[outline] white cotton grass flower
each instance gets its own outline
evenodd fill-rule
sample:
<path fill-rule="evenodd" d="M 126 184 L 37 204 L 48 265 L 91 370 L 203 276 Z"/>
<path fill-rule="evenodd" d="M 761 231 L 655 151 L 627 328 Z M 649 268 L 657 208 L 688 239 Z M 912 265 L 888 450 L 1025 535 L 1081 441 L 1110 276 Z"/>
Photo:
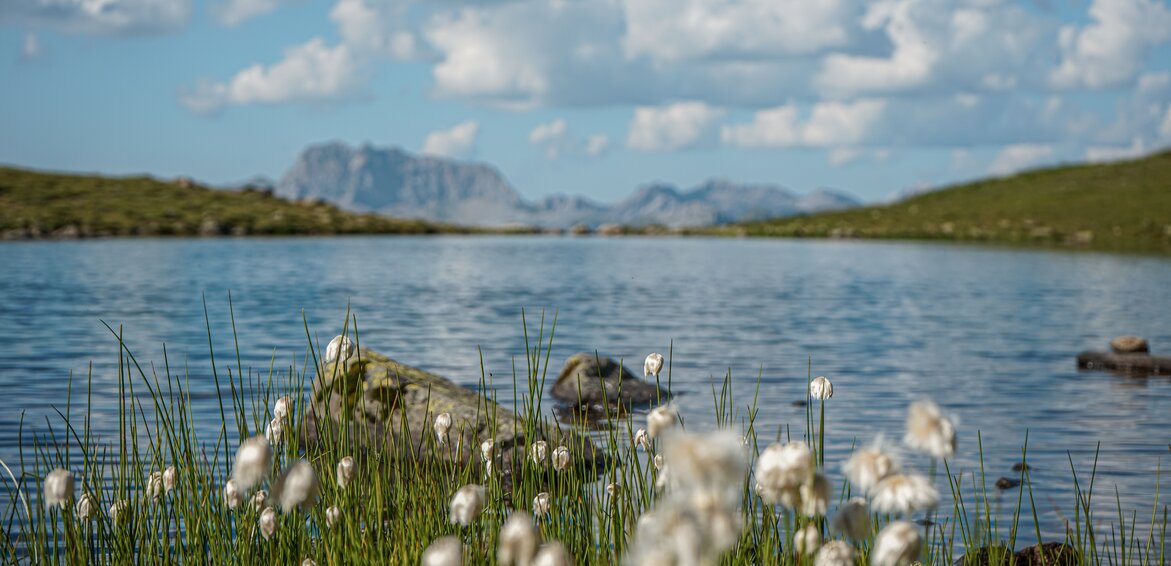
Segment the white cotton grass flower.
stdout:
<path fill-rule="evenodd" d="M 169 494 L 171 492 L 178 486 L 178 469 L 174 466 L 169 466 L 162 472 L 162 481 L 165 493 Z"/>
<path fill-rule="evenodd" d="M 799 489 L 801 502 L 801 511 L 804 515 L 812 517 L 817 516 L 824 516 L 827 512 L 829 493 L 829 481 L 823 474 L 817 473 L 812 480 L 801 485 Z"/>
<path fill-rule="evenodd" d="M 263 489 L 258 491 L 249 499 L 255 511 L 260 511 L 266 507 L 268 498 L 268 491 Z"/>
<path fill-rule="evenodd" d="M 486 494 L 484 487 L 476 484 L 467 484 L 460 488 L 451 499 L 449 507 L 450 517 L 450 522 L 467 527 L 477 520 L 484 507 Z"/>
<path fill-rule="evenodd" d="M 450 413 L 444 412 L 436 416 L 433 423 L 433 429 L 436 439 L 438 446 L 446 446 L 450 441 L 450 431 L 453 425 L 453 420 Z"/>
<path fill-rule="evenodd" d="M 824 400 L 833 397 L 833 386 L 829 379 L 824 376 L 818 376 L 811 381 L 809 385 L 809 393 L 811 398 L 817 400 Z"/>
<path fill-rule="evenodd" d="M 346 362 L 355 355 L 355 347 L 352 341 L 346 336 L 338 335 L 330 341 L 325 352 L 324 363 L 329 364 L 337 361 L 342 362 Z"/>
<path fill-rule="evenodd" d="M 644 428 L 639 428 L 635 433 L 633 438 L 635 446 L 641 446 L 648 452 L 652 450 L 651 442 L 646 429 Z"/>
<path fill-rule="evenodd" d="M 285 421 L 282 417 L 273 417 L 266 426 L 264 435 L 266 440 L 273 446 L 280 444 L 283 438 Z"/>
<path fill-rule="evenodd" d="M 856 542 L 867 539 L 871 532 L 871 519 L 868 505 L 865 499 L 860 497 L 853 497 L 840 507 L 832 522 L 832 526 L 834 531 L 845 535 Z"/>
<path fill-rule="evenodd" d="M 77 518 L 82 521 L 85 521 L 91 518 L 97 506 L 97 502 L 92 496 L 87 493 L 83 493 L 77 501 L 75 505 L 75 514 Z"/>
<path fill-rule="evenodd" d="M 664 358 L 660 353 L 652 352 L 645 358 L 644 365 L 644 378 L 652 375 L 657 379 L 659 376 L 664 364 Z"/>
<path fill-rule="evenodd" d="M 341 520 L 342 512 L 338 506 L 334 505 L 326 509 L 325 514 L 326 525 L 328 528 L 332 528 Z"/>
<path fill-rule="evenodd" d="M 43 483 L 44 501 L 46 506 L 57 506 L 64 509 L 74 497 L 74 478 L 71 472 L 62 468 L 57 468 L 48 473 L 45 477 Z"/>
<path fill-rule="evenodd" d="M 843 470 L 847 478 L 853 486 L 865 493 L 869 492 L 876 484 L 886 477 L 899 471 L 900 466 L 897 457 L 890 451 L 886 449 L 883 440 L 880 438 L 868 446 L 855 450 L 843 465 Z"/>
<path fill-rule="evenodd" d="M 481 459 L 486 462 L 492 462 L 495 455 L 495 443 L 494 439 L 490 438 L 483 441 L 480 446 L 481 454 Z"/>
<path fill-rule="evenodd" d="M 551 495 L 547 492 L 539 492 L 534 498 L 532 504 L 532 511 L 535 516 L 542 516 L 547 515 L 550 511 L 552 502 Z"/>
<path fill-rule="evenodd" d="M 253 437 L 243 441 L 237 450 L 232 474 L 238 488 L 242 491 L 247 492 L 264 481 L 268 477 L 272 463 L 273 453 L 272 447 L 266 439 L 261 437 Z"/>
<path fill-rule="evenodd" d="M 877 534 L 870 557 L 870 563 L 874 566 L 905 566 L 917 562 L 921 549 L 921 539 L 917 528 L 912 523 L 904 521 L 896 521 L 887 525 Z"/>
<path fill-rule="evenodd" d="M 312 559 L 307 557 L 302 561 L 301 566 L 317 566 L 317 562 Z"/>
<path fill-rule="evenodd" d="M 270 507 L 264 509 L 259 516 L 258 523 L 261 534 L 265 540 L 270 540 L 275 534 L 277 526 L 277 520 L 275 510 Z"/>
<path fill-rule="evenodd" d="M 793 543 L 793 547 L 795 554 L 799 556 L 815 554 L 821 546 L 821 535 L 816 525 L 809 524 L 797 531 L 794 536 Z"/>
<path fill-rule="evenodd" d="M 302 512 L 307 512 L 315 505 L 320 486 L 315 472 L 311 464 L 305 460 L 299 460 L 284 470 L 272 487 L 272 495 L 276 500 L 282 511 L 287 513 L 299 508 Z"/>
<path fill-rule="evenodd" d="M 463 560 L 464 546 L 460 539 L 454 536 L 446 536 L 435 540 L 426 548 L 421 558 L 421 566 L 462 566 Z"/>
<path fill-rule="evenodd" d="M 563 472 L 567 470 L 571 462 L 571 455 L 567 447 L 563 446 L 558 446 L 552 453 L 551 458 L 554 469 L 559 472 Z"/>
<path fill-rule="evenodd" d="M 656 470 L 660 470 L 660 471 L 664 469 L 666 464 L 663 454 L 656 454 L 652 461 L 654 466 Z"/>
<path fill-rule="evenodd" d="M 742 483 L 747 471 L 747 460 L 739 446 L 737 437 L 732 431 L 718 431 L 702 435 L 691 434 L 679 435 L 669 440 L 664 447 L 664 456 L 669 463 L 671 482 L 690 493 L 698 493 L 717 498 L 720 505 L 730 508 L 736 507 L 742 499 Z"/>
<path fill-rule="evenodd" d="M 854 566 L 856 559 L 856 553 L 853 546 L 844 541 L 836 540 L 825 543 L 818 552 L 814 560 L 814 566 Z"/>
<path fill-rule="evenodd" d="M 155 501 L 158 501 L 163 492 L 163 485 L 162 472 L 155 471 L 151 473 L 148 477 L 146 484 L 146 494 Z"/>
<path fill-rule="evenodd" d="M 932 509 L 938 504 L 938 492 L 924 476 L 915 474 L 893 474 L 879 482 L 871 492 L 872 507 L 875 512 L 887 514 L 908 514 L 916 511 Z"/>
<path fill-rule="evenodd" d="M 294 403 L 292 398 L 288 396 L 282 396 L 275 401 L 273 411 L 273 416 L 282 420 L 291 418 L 294 407 Z"/>
<path fill-rule="evenodd" d="M 534 558 L 531 566 L 572 566 L 573 562 L 566 548 L 559 541 L 550 541 L 541 547 Z"/>
<path fill-rule="evenodd" d="M 950 458 L 954 456 L 956 449 L 956 433 L 954 423 L 952 419 L 942 414 L 940 408 L 933 401 L 918 401 L 911 404 L 908 410 L 904 443 L 912 449 L 926 453 L 936 458 Z"/>
<path fill-rule="evenodd" d="M 498 563 L 504 566 L 529 566 L 537 552 L 539 541 L 539 534 L 529 514 L 523 511 L 513 511 L 499 532 L 499 541 L 497 553 Z"/>
<path fill-rule="evenodd" d="M 128 501 L 123 499 L 124 500 L 118 500 L 111 504 L 108 510 L 108 515 L 111 523 L 117 524 L 121 520 L 125 518 L 128 513 L 130 505 Z"/>
<path fill-rule="evenodd" d="M 355 474 L 355 465 L 353 457 L 347 456 L 339 461 L 336 470 L 336 479 L 339 488 L 344 489 L 352 482 Z"/>
<path fill-rule="evenodd" d="M 543 440 L 538 440 L 531 445 L 529 454 L 532 462 L 539 467 L 543 467 L 548 457 L 548 443 Z"/>
<path fill-rule="evenodd" d="M 237 509 L 242 502 L 242 496 L 235 480 L 230 478 L 224 485 L 223 494 L 225 505 L 230 509 Z"/>
<path fill-rule="evenodd" d="M 812 453 L 804 443 L 792 442 L 787 444 L 774 443 L 766 448 L 758 458 L 755 469 L 756 485 L 758 493 L 766 503 L 774 504 L 779 503 L 786 492 L 800 487 L 812 475 L 814 466 Z"/>
<path fill-rule="evenodd" d="M 657 407 L 649 412 L 647 416 L 647 425 L 646 429 L 649 438 L 653 439 L 657 438 L 670 429 L 676 426 L 678 422 L 678 415 L 677 410 L 673 404 L 669 404 Z"/>

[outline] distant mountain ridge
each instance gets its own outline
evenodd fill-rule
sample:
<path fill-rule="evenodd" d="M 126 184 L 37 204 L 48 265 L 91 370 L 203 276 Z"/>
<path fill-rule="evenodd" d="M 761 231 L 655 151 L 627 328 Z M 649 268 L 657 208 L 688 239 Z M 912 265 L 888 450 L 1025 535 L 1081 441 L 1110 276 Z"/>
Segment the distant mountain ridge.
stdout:
<path fill-rule="evenodd" d="M 674 227 L 692 227 L 787 216 L 859 206 L 858 200 L 846 194 L 823 189 L 801 197 L 779 186 L 760 184 L 739 184 L 724 180 L 711 180 L 686 192 L 668 184 L 652 184 L 641 187 L 631 196 L 612 205 L 600 204 L 580 196 L 552 195 L 534 203 L 525 201 L 494 167 L 481 163 L 466 163 L 438 157 L 411 154 L 397 148 L 376 148 L 368 144 L 355 148 L 336 141 L 307 147 L 275 188 L 276 195 L 296 200 L 319 199 L 356 212 L 373 212 L 390 216 L 431 220 L 474 226 L 528 225 L 561 229 L 580 224 L 595 227 L 605 224 L 640 226 L 657 224 Z"/>

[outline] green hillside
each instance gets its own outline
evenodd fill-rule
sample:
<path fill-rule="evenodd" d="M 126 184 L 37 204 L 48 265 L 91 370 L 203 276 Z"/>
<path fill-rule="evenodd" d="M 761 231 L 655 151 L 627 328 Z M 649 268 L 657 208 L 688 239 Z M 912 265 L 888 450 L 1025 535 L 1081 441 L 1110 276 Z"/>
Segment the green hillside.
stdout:
<path fill-rule="evenodd" d="M 741 224 L 721 231 L 756 236 L 951 240 L 1100 250 L 1171 254 L 1171 152 L 1164 152 L 1133 161 L 1060 167 L 1022 173 L 1011 177 L 985 180 L 920 195 L 891 205 L 866 207 L 847 211 Z"/>
<path fill-rule="evenodd" d="M 319 202 L 292 202 L 272 196 L 268 191 L 252 189 L 233 191 L 212 189 L 195 184 L 188 180 L 165 181 L 147 177 L 111 177 L 46 173 L 0 166 L 0 237 L 7 239 L 54 237 L 242 235 L 344 234 L 367 233 L 390 234 L 415 234 L 466 231 L 458 228 L 420 221 L 391 219 L 370 214 L 353 214 Z"/>

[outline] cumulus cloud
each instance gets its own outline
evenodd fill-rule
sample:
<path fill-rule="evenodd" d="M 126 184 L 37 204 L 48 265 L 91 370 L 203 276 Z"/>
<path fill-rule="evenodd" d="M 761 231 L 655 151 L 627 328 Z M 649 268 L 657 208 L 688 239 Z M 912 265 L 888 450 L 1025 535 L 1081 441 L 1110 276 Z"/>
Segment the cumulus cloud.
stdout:
<path fill-rule="evenodd" d="M 211 5 L 212 14 L 221 25 L 230 26 L 235 26 L 255 17 L 274 11 L 283 3 L 289 2 L 289 0 L 223 0 Z"/>
<path fill-rule="evenodd" d="M 781 148 L 801 146 L 814 147 L 825 147 L 856 144 L 865 140 L 871 129 L 881 116 L 885 106 L 884 100 L 866 99 L 851 103 L 825 102 L 814 105 L 807 117 L 802 117 L 796 104 L 788 104 L 756 112 L 751 123 L 727 125 L 721 129 L 721 139 L 725 144 L 747 148 Z"/>
<path fill-rule="evenodd" d="M 1138 158 L 1147 153 L 1148 148 L 1143 140 L 1139 138 L 1134 138 L 1129 146 L 1091 146 L 1086 149 L 1085 160 L 1092 162 L 1107 162 Z"/>
<path fill-rule="evenodd" d="M 256 64 L 239 71 L 228 82 L 200 81 L 192 88 L 187 88 L 180 92 L 180 102 L 190 110 L 201 113 L 215 112 L 228 105 L 255 104 L 273 104 L 290 102 L 322 104 L 356 98 L 364 82 L 363 70 L 346 45 L 327 46 L 322 38 L 315 38 L 306 43 L 286 49 L 282 60 L 270 66 Z"/>
<path fill-rule="evenodd" d="M 448 129 L 434 131 L 427 135 L 422 148 L 422 153 L 453 158 L 466 158 L 472 155 L 479 129 L 478 123 L 472 119 L 456 125 Z"/>
<path fill-rule="evenodd" d="M 562 157 L 579 156 L 583 155 L 593 157 L 603 154 L 609 146 L 610 141 L 608 136 L 604 134 L 593 134 L 584 140 L 572 134 L 566 121 L 560 117 L 549 122 L 539 124 L 530 131 L 528 138 L 530 143 L 543 149 L 547 158 L 554 159 Z"/>
<path fill-rule="evenodd" d="M 190 0 L 4 0 L 0 5 L 0 23 L 13 22 L 26 25 L 47 27 L 70 33 L 107 36 L 148 35 L 169 32 L 185 26 L 190 19 L 191 7 Z"/>
<path fill-rule="evenodd" d="M 717 130 L 717 121 L 725 114 L 722 109 L 713 107 L 701 101 L 683 101 L 660 107 L 637 107 L 630 125 L 626 145 L 632 149 L 653 151 L 682 149 L 713 141 Z"/>
<path fill-rule="evenodd" d="M 1053 84 L 1061 88 L 1073 88 L 1081 86 L 1092 88 L 1104 88 L 1127 83 L 1137 76 L 1150 49 L 1171 39 L 1171 9 L 1160 2 L 1151 0 L 1094 0 L 1088 12 L 1093 21 L 1084 27 L 1067 26 L 1060 29 L 1059 40 L 1062 56 L 1061 64 L 1050 75 Z"/>
<path fill-rule="evenodd" d="M 893 47 L 890 57 L 879 57 L 833 53 L 824 58 L 824 67 L 813 80 L 821 90 L 830 94 L 847 96 L 861 94 L 900 91 L 922 86 L 931 78 L 931 73 L 940 56 L 921 32 L 919 24 L 912 16 L 913 1 L 903 0 L 874 2 L 861 22 L 866 29 L 884 29 Z"/>
<path fill-rule="evenodd" d="M 343 41 L 353 50 L 374 55 L 381 55 L 400 60 L 413 60 L 425 57 L 427 52 L 416 33 L 408 27 L 407 22 L 410 2 L 372 2 L 368 0 L 338 0 L 330 12 L 330 19 L 334 22 Z"/>
<path fill-rule="evenodd" d="M 1007 175 L 1051 161 L 1056 156 L 1056 149 L 1050 144 L 1012 144 L 1006 146 L 998 153 L 989 167 L 988 173 L 999 176 Z"/>
<path fill-rule="evenodd" d="M 610 139 L 608 135 L 599 133 L 589 136 L 586 141 L 585 151 L 588 156 L 598 156 L 604 154 L 608 149 L 610 145 Z M 1168 113 L 1168 128 L 1171 128 L 1171 112 Z"/>

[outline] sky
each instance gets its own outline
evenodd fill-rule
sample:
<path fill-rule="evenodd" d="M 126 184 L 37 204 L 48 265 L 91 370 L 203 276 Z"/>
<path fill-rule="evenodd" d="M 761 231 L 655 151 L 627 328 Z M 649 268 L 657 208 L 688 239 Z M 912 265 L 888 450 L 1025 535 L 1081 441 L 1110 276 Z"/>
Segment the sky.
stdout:
<path fill-rule="evenodd" d="M 305 146 L 334 140 L 491 163 L 529 200 L 560 192 L 612 203 L 651 181 L 692 187 L 710 178 L 780 185 L 800 193 L 827 187 L 879 202 L 897 194 L 1048 165 L 1136 157 L 1171 145 L 1171 5 L 1157 0 L 584 0 L 1 0 L 0 5 L 0 163 L 52 170 L 192 177 L 211 184 L 234 185 L 259 175 L 279 180 Z"/>

